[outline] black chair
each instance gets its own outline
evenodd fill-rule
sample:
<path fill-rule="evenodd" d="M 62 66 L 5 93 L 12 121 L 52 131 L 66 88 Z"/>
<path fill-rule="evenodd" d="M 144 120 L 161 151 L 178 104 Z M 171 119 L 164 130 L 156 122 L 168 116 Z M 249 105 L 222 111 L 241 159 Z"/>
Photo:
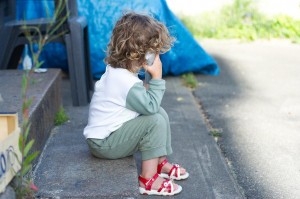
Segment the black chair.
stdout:
<path fill-rule="evenodd" d="M 51 42 L 60 42 L 65 44 L 67 52 L 68 63 L 71 86 L 73 105 L 78 106 L 87 105 L 90 101 L 91 97 L 89 92 L 93 90 L 93 82 L 90 64 L 89 42 L 88 33 L 88 27 L 86 18 L 82 16 L 78 16 L 77 5 L 76 0 L 64 0 L 65 3 L 62 11 L 60 15 L 57 19 L 64 16 L 68 16 L 68 18 L 62 25 L 60 29 L 53 34 L 59 36 Z M 42 33 L 45 34 L 46 28 L 52 20 L 41 18 L 42 19 L 28 20 L 24 21 L 15 19 L 16 5 L 16 0 L 0 0 L 0 69 L 16 69 L 24 49 L 24 45 L 29 43 L 25 36 L 24 30 L 21 27 L 25 24 L 39 27 Z M 54 0 L 55 5 L 55 9 L 57 9 L 59 4 L 62 0 Z M 60 34 L 62 30 L 65 34 Z M 34 37 L 34 33 L 31 33 Z"/>

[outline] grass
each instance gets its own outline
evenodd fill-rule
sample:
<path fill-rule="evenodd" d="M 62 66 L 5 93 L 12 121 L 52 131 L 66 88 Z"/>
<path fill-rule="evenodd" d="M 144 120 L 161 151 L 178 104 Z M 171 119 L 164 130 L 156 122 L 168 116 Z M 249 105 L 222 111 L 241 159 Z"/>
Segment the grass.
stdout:
<path fill-rule="evenodd" d="M 197 87 L 198 83 L 198 82 L 194 74 L 192 73 L 186 73 L 188 74 L 183 74 L 182 77 L 184 85 L 189 88 L 194 89 Z"/>
<path fill-rule="evenodd" d="M 221 130 L 217 129 L 212 129 L 211 128 L 210 133 L 212 136 L 217 138 L 222 137 L 222 133 Z"/>
<path fill-rule="evenodd" d="M 57 112 L 55 116 L 54 123 L 56 126 L 62 125 L 64 123 L 69 120 L 69 119 L 66 113 L 65 112 L 64 108 L 62 107 L 61 106 L 58 112 Z"/>
<path fill-rule="evenodd" d="M 258 39 L 267 39 L 278 38 L 289 39 L 293 42 L 300 43 L 300 21 L 284 15 L 280 15 L 270 18 L 259 12 L 252 0 L 235 0 L 232 4 L 225 6 L 218 12 L 209 12 L 196 16 L 180 16 L 181 20 L 196 38 L 232 39 L 239 39 L 251 41 Z"/>

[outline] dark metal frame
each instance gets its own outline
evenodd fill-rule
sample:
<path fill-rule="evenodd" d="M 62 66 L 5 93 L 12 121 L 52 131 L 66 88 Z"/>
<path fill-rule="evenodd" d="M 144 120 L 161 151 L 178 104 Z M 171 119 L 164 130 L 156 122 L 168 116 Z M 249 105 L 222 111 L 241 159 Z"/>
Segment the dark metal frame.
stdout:
<path fill-rule="evenodd" d="M 65 16 L 69 13 L 67 21 L 62 26 L 62 28 L 66 33 L 57 38 L 54 42 L 60 42 L 65 44 L 67 52 L 72 95 L 73 105 L 78 106 L 87 105 L 90 101 L 91 97 L 89 92 L 93 90 L 93 84 L 90 63 L 89 41 L 88 34 L 88 27 L 86 18 L 82 16 L 78 16 L 77 5 L 76 0 L 65 0 L 66 3 L 61 16 Z M 38 26 L 42 30 L 50 23 L 51 19 L 41 19 L 21 21 L 15 20 L 16 0 L 0 0 L 0 69 L 16 69 L 21 57 L 25 44 L 28 44 L 28 40 L 25 37 L 24 33 L 20 27 L 25 24 L 29 25 Z M 61 0 L 55 0 L 55 9 Z"/>

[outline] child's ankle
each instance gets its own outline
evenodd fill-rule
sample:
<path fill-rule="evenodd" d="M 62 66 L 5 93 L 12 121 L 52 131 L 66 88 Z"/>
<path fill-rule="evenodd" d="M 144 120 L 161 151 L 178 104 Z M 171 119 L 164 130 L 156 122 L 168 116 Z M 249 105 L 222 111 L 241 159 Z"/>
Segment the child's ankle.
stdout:
<path fill-rule="evenodd" d="M 148 173 L 143 173 L 140 175 L 142 178 L 149 179 L 151 178 L 156 174 L 151 172 L 150 174 L 150 172 Z"/>

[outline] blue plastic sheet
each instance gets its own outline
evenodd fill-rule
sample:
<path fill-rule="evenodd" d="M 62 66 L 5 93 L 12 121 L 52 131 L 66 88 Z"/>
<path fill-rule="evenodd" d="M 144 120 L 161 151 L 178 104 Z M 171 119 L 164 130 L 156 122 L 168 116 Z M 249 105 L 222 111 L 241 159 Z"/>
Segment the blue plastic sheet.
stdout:
<path fill-rule="evenodd" d="M 219 73 L 219 69 L 213 58 L 207 54 L 175 15 L 169 9 L 165 0 L 153 0 L 149 1 L 139 0 L 77 0 L 79 15 L 87 17 L 89 28 L 90 47 L 92 71 L 95 78 L 99 78 L 105 70 L 105 65 L 104 60 L 106 47 L 109 41 L 114 24 L 124 12 L 131 11 L 142 13 L 149 14 L 165 24 L 169 29 L 172 35 L 177 39 L 173 48 L 167 53 L 160 56 L 163 63 L 163 74 L 179 75 L 188 72 L 195 72 L 205 74 L 216 75 Z M 47 16 L 46 9 L 49 10 L 50 16 L 53 12 L 54 4 L 52 0 L 17 0 L 17 18 L 24 18 L 29 19 Z M 45 67 L 59 67 L 63 69 L 67 69 L 67 61 L 65 49 L 59 44 L 47 46 L 41 57 L 46 60 Z"/>

